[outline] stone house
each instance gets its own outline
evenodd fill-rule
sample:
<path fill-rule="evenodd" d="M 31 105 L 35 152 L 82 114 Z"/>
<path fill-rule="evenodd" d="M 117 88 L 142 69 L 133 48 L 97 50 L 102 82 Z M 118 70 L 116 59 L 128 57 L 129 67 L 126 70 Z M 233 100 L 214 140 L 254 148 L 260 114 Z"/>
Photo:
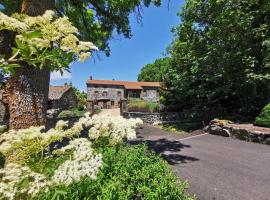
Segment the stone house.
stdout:
<path fill-rule="evenodd" d="M 70 86 L 50 86 L 49 89 L 48 105 L 48 109 L 53 109 L 66 110 L 71 109 L 77 107 L 77 99 L 74 91 L 72 87 Z"/>
<path fill-rule="evenodd" d="M 103 80 L 93 80 L 90 76 L 90 78 L 87 82 L 87 97 L 88 105 L 93 104 L 102 108 L 119 108 L 121 100 L 127 100 L 140 99 L 151 102 L 159 102 L 159 94 L 160 82 L 133 82 L 125 81 Z"/>

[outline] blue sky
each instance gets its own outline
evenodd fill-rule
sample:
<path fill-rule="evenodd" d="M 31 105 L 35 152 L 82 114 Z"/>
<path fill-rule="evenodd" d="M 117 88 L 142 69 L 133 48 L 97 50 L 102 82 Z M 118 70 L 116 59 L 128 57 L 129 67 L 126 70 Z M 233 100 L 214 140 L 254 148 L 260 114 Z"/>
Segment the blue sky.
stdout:
<path fill-rule="evenodd" d="M 130 40 L 119 36 L 116 36 L 117 39 L 112 39 L 110 42 L 111 53 L 110 58 L 100 54 L 101 60 L 99 60 L 95 57 L 93 58 L 89 58 L 86 62 L 82 63 L 76 62 L 71 67 L 71 74 L 66 73 L 62 78 L 58 74 L 53 74 L 51 78 L 51 85 L 62 85 L 66 82 L 72 82 L 74 86 L 75 86 L 82 90 L 86 90 L 86 81 L 91 74 L 94 79 L 122 80 L 135 81 L 137 80 L 137 76 L 143 66 L 154 61 L 158 58 L 162 57 L 163 54 L 173 38 L 173 34 L 170 32 L 172 27 L 180 23 L 180 18 L 176 15 L 181 9 L 184 3 L 184 0 L 170 0 L 169 9 L 167 4 L 168 0 L 164 0 L 162 6 L 158 8 L 153 6 L 144 9 L 143 14 L 142 24 L 137 24 L 136 17 L 132 13 L 130 17 L 133 36 Z"/>

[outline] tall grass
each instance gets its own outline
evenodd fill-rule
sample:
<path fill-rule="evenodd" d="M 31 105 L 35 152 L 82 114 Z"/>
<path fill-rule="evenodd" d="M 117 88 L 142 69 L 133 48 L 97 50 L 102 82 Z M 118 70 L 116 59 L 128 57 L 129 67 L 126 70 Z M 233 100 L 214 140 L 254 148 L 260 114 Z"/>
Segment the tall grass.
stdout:
<path fill-rule="evenodd" d="M 129 102 L 128 103 L 128 111 L 131 112 L 149 112 L 153 113 L 154 112 L 158 112 L 159 110 L 159 104 L 155 102 L 148 102 L 141 100 L 133 100 Z"/>

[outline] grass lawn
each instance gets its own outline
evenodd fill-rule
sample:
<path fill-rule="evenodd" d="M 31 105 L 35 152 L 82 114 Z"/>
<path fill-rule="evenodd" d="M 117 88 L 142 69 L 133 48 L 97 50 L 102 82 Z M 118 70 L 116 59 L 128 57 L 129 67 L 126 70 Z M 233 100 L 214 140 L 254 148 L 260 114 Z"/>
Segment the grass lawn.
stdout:
<path fill-rule="evenodd" d="M 195 122 L 178 122 L 180 123 L 176 123 L 164 124 L 158 125 L 158 127 L 165 131 L 173 133 L 182 134 L 187 134 L 187 133 L 197 129 L 202 128 L 202 127 L 201 123 Z"/>
<path fill-rule="evenodd" d="M 58 114 L 58 118 L 74 117 L 83 117 L 84 115 L 87 111 L 85 110 L 80 110 L 77 108 L 76 108 L 69 110 L 65 110 L 61 112 Z"/>

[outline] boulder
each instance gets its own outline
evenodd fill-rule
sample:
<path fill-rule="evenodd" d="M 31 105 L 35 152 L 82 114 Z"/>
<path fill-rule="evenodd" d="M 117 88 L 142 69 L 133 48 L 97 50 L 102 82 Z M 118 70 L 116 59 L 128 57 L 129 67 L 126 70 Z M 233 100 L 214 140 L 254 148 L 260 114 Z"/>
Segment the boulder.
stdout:
<path fill-rule="evenodd" d="M 208 134 L 218 135 L 226 137 L 230 137 L 231 135 L 230 131 L 229 130 L 222 127 L 218 125 L 216 125 L 212 124 L 214 125 L 210 125 L 206 127 L 205 127 L 204 131 L 210 133 Z"/>

